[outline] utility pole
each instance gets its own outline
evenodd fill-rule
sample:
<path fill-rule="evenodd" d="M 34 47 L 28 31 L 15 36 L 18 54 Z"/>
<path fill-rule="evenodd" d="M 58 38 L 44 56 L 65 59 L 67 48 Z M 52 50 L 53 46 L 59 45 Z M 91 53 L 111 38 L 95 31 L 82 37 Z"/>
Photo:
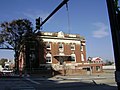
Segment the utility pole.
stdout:
<path fill-rule="evenodd" d="M 120 19 L 119 21 L 120 17 L 119 19 L 120 15 L 120 12 L 117 5 L 115 4 L 118 4 L 118 0 L 106 0 L 107 4 L 109 17 L 111 29 L 112 38 L 114 51 L 115 63 L 116 67 L 115 76 L 116 83 L 117 81 L 118 90 L 120 90 L 120 28 L 119 23 L 120 25 Z"/>

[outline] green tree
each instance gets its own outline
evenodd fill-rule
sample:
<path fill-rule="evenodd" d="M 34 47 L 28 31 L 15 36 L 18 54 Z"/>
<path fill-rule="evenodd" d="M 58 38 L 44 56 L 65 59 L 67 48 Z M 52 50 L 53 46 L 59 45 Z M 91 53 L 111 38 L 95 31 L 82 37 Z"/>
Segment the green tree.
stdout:
<path fill-rule="evenodd" d="M 114 64 L 114 62 L 109 60 L 106 60 L 105 65 L 110 65 Z"/>
<path fill-rule="evenodd" d="M 17 19 L 19 20 L 14 20 L 10 22 L 4 22 L 0 24 L 1 29 L 0 32 L 0 44 L 1 46 L 5 46 L 5 48 L 13 49 L 15 52 L 15 66 L 17 71 L 19 67 L 19 63 L 18 60 L 19 54 L 22 48 L 20 47 L 24 45 L 21 45 L 25 43 L 22 43 L 26 40 L 25 39 L 24 37 L 33 32 L 33 29 L 32 24 L 29 20 L 25 19 Z"/>
<path fill-rule="evenodd" d="M 3 68 L 4 66 L 6 61 L 7 63 L 8 59 L 2 58 L 0 61 L 0 66 L 1 64 Z"/>
<path fill-rule="evenodd" d="M 2 29 L 0 31 L 0 43 L 3 44 L 8 48 L 16 49 L 14 48 L 16 48 L 16 44 L 20 42 L 20 40 L 21 40 L 23 39 L 20 39 L 28 33 L 32 33 L 33 28 L 32 25 L 32 24 L 29 20 L 25 19 L 17 19 L 19 20 L 14 20 L 10 22 L 4 22 L 0 24 L 0 26 Z"/>
<path fill-rule="evenodd" d="M 14 20 L 10 22 L 5 22 L 0 24 L 1 29 L 0 32 L 0 45 L 4 45 L 6 48 L 10 48 L 14 50 L 15 52 L 15 66 L 18 70 L 19 66 L 18 58 L 20 53 L 20 52 L 24 52 L 26 56 L 26 60 L 25 61 L 27 67 L 27 65 L 30 61 L 30 48 L 32 45 L 36 47 L 37 47 L 36 50 L 38 51 L 35 51 L 33 52 L 37 55 L 36 52 L 38 53 L 39 52 L 38 49 L 37 50 L 38 46 L 42 49 L 43 54 L 44 52 L 45 44 L 44 44 L 42 39 L 40 37 L 36 37 L 41 35 L 41 32 L 34 32 L 32 23 L 29 20 L 25 19 L 17 19 L 19 20 Z M 34 63 L 35 63 L 34 65 L 35 67 L 40 65 L 39 64 L 36 60 Z M 32 42 L 36 41 L 34 42 L 37 42 L 33 44 Z M 37 58 L 38 56 L 37 57 L 36 55 L 36 59 L 39 59 Z M 26 68 L 29 68 L 29 64 L 28 67 Z M 34 45 L 35 44 L 37 45 Z"/>

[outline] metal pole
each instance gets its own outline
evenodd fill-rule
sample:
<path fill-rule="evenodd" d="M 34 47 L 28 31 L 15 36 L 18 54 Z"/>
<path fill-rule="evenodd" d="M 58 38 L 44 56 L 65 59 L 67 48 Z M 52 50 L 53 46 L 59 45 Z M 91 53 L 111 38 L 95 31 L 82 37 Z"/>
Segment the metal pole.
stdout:
<path fill-rule="evenodd" d="M 63 2 L 59 4 L 59 6 L 55 9 L 54 10 L 42 23 L 39 25 L 41 26 L 53 15 L 65 4 L 70 0 L 64 0 Z"/>
<path fill-rule="evenodd" d="M 65 3 L 66 5 L 69 0 L 62 0 L 64 1 L 60 3 L 57 8 L 55 8 L 51 14 L 42 22 L 41 21 L 40 27 L 52 16 L 53 16 Z M 38 30 L 33 31 L 36 32 Z"/>
<path fill-rule="evenodd" d="M 107 4 L 109 17 L 110 21 L 111 30 L 113 45 L 114 50 L 115 64 L 116 65 L 115 78 L 118 86 L 118 90 L 120 90 L 120 32 L 117 18 L 116 14 L 115 1 L 113 0 L 106 0 Z"/>

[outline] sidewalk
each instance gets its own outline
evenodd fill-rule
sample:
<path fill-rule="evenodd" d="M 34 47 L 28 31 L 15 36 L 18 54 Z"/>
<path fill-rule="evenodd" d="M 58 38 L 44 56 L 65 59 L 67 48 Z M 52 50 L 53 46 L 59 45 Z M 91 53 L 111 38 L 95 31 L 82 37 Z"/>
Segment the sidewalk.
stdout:
<path fill-rule="evenodd" d="M 115 75 L 113 74 L 99 73 L 98 74 L 88 75 L 68 75 L 62 76 L 64 75 L 59 75 L 52 77 L 54 78 L 61 79 L 59 78 L 64 79 L 100 79 L 111 78 L 115 78 Z"/>
<path fill-rule="evenodd" d="M 71 75 L 67 76 L 69 75 L 65 76 L 59 75 L 49 78 L 45 77 L 40 77 L 32 79 L 32 80 L 36 80 L 34 81 L 38 80 L 39 83 L 39 80 L 43 80 L 45 83 L 45 81 L 50 83 L 47 83 L 47 87 L 45 88 L 49 88 L 53 87 L 57 89 L 55 90 L 61 90 L 58 88 L 69 88 L 69 90 L 73 90 L 71 89 L 76 87 L 76 89 L 74 90 L 79 90 L 77 89 L 84 90 L 90 90 L 88 89 L 93 90 L 97 90 L 95 89 L 100 90 L 117 90 L 117 86 L 115 82 L 114 75 L 112 74 L 108 76 L 107 74 L 99 74 L 94 75 Z M 52 84 L 53 83 L 55 84 Z"/>
<path fill-rule="evenodd" d="M 68 75 L 64 76 L 58 75 L 48 79 L 53 80 L 63 80 L 66 81 L 64 80 L 68 81 L 81 82 L 87 82 L 97 84 L 107 84 L 111 85 L 116 86 L 115 78 L 114 73 L 96 73 L 98 74 L 88 75 Z"/>

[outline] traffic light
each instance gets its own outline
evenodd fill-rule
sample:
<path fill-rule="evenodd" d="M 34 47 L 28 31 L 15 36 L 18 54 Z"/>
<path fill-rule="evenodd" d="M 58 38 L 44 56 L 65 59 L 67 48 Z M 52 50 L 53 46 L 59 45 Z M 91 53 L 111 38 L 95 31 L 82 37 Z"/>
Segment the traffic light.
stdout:
<path fill-rule="evenodd" d="M 40 28 L 40 17 L 36 19 L 36 30 L 39 30 Z"/>

